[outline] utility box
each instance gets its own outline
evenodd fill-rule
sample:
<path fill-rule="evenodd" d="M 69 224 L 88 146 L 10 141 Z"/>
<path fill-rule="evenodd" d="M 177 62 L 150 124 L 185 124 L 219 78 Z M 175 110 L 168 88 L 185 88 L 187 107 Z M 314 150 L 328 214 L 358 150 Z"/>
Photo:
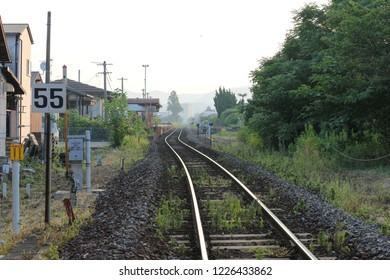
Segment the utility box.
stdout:
<path fill-rule="evenodd" d="M 73 184 L 71 191 L 71 195 L 76 193 L 82 191 L 83 185 L 83 172 L 82 165 L 84 158 L 84 135 L 68 135 L 68 157 L 72 174 Z M 74 200 L 71 196 L 72 201 Z"/>
<path fill-rule="evenodd" d="M 69 161 L 83 161 L 84 157 L 84 136 L 69 136 L 68 140 L 69 156 Z"/>

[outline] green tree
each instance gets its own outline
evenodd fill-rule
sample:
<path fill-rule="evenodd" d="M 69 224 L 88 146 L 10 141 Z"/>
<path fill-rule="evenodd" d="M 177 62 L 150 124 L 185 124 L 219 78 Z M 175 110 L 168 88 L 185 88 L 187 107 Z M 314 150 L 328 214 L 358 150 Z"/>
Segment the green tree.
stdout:
<path fill-rule="evenodd" d="M 116 147 L 120 146 L 123 139 L 128 132 L 128 128 L 126 120 L 127 120 L 127 106 L 126 95 L 118 90 L 112 95 L 112 99 L 105 103 L 105 120 L 107 128 L 111 130 L 110 137 L 110 141 L 112 146 Z"/>
<path fill-rule="evenodd" d="M 241 105 L 225 110 L 221 115 L 220 120 L 222 125 L 227 126 L 236 126 L 243 123 L 243 116 L 242 112 Z"/>
<path fill-rule="evenodd" d="M 220 118 L 222 113 L 226 110 L 235 107 L 237 103 L 237 99 L 235 95 L 231 90 L 227 90 L 224 88 L 219 87 L 219 88 L 216 92 L 214 99 L 214 105 L 217 111 L 218 117 L 219 118 Z"/>
<path fill-rule="evenodd" d="M 179 115 L 183 110 L 183 109 L 179 101 L 176 91 L 172 91 L 169 96 L 168 101 L 167 111 L 170 111 L 171 113 L 169 117 L 169 120 L 174 122 L 177 121 L 181 121 L 181 119 Z"/>
<path fill-rule="evenodd" d="M 327 21 L 330 29 L 335 30 L 327 39 L 330 47 L 324 52 L 323 58 L 316 67 L 313 79 L 316 83 L 315 91 L 322 102 L 317 104 L 313 104 L 312 112 L 322 113 L 323 119 L 329 129 L 336 130 L 346 130 L 350 135 L 358 138 L 355 140 L 364 140 L 365 136 L 375 133 L 379 135 L 383 144 L 390 150 L 390 95 L 390 49 L 389 45 L 390 39 L 390 6 L 388 0 L 380 0 L 368 1 L 364 0 L 356 1 L 333 1 L 329 8 Z"/>
<path fill-rule="evenodd" d="M 120 91 L 121 90 L 116 90 L 114 94 L 112 94 L 112 99 L 107 102 L 105 107 L 106 117 L 105 121 L 107 129 L 111 130 L 110 131 L 110 141 L 112 146 L 117 147 L 121 145 L 126 135 L 136 136 L 139 139 L 141 136 L 146 134 L 146 130 L 140 117 L 134 112 L 129 112 L 127 109 L 127 105 L 126 94 Z"/>
<path fill-rule="evenodd" d="M 248 125 L 261 136 L 265 146 L 275 148 L 282 146 L 287 146 L 295 140 L 305 129 L 305 124 L 310 118 L 306 108 L 315 101 L 315 97 L 306 93 L 306 89 L 314 86 L 311 79 L 313 66 L 321 59 L 321 51 L 328 46 L 321 40 L 329 32 L 325 25 L 325 11 L 314 5 L 308 5 L 300 11 L 296 12 L 294 28 L 289 33 L 280 52 L 273 57 L 262 59 L 259 67 L 251 72 L 253 98 L 248 103 L 245 109 L 245 117 Z"/>
<path fill-rule="evenodd" d="M 322 135 L 328 132 L 347 132 L 348 140 L 363 142 L 376 138 L 390 151 L 390 101 L 390 47 L 390 6 L 387 0 L 355 0 L 333 0 L 331 4 L 323 8 L 310 4 L 295 13 L 294 27 L 288 34 L 281 50 L 275 56 L 262 60 L 259 67 L 251 72 L 253 97 L 245 107 L 245 116 L 247 124 L 260 135 L 265 145 L 276 148 L 293 143 L 304 130 L 306 124 L 311 123 L 316 132 Z"/>

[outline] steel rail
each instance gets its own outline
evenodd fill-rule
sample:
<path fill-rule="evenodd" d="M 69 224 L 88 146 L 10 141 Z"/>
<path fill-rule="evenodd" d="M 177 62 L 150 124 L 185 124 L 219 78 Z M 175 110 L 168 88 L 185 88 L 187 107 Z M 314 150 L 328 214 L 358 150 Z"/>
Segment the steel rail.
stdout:
<path fill-rule="evenodd" d="M 176 128 L 174 131 L 165 138 L 165 142 L 167 145 L 171 150 L 182 165 L 187 177 L 187 181 L 189 186 L 189 188 L 191 195 L 191 201 L 193 209 L 194 219 L 195 217 L 195 223 L 197 230 L 197 234 L 201 255 L 202 260 L 208 260 L 208 255 L 206 245 L 201 218 L 198 205 L 194 187 L 193 185 L 191 176 L 184 162 L 168 142 L 167 139 L 173 135 L 177 130 Z"/>
<path fill-rule="evenodd" d="M 180 139 L 183 129 L 180 132 L 178 139 L 181 143 L 207 159 L 211 162 L 215 164 L 217 167 L 223 171 L 235 181 L 248 195 L 260 205 L 263 210 L 265 214 L 272 222 L 272 223 L 276 228 L 280 234 L 282 234 L 295 245 L 302 254 L 306 258 L 310 260 L 318 260 L 311 251 L 288 229 L 268 207 L 240 181 L 231 173 L 226 169 L 218 163 L 206 155 L 184 142 Z"/>

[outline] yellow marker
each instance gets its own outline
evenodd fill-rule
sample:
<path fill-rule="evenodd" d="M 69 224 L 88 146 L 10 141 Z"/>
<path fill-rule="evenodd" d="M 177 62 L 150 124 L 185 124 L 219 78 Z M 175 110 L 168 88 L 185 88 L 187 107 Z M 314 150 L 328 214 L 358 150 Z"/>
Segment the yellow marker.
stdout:
<path fill-rule="evenodd" d="M 10 159 L 13 161 L 19 161 L 24 159 L 24 148 L 23 144 L 11 144 L 10 148 Z"/>

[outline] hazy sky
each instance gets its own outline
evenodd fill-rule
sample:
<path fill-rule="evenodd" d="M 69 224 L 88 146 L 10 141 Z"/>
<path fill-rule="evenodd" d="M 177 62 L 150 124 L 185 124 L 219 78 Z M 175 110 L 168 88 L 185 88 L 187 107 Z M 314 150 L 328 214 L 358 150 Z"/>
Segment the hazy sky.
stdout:
<path fill-rule="evenodd" d="M 214 91 L 220 86 L 227 88 L 250 86 L 249 72 L 257 67 L 260 59 L 274 55 L 279 49 L 284 40 L 286 32 L 292 27 L 292 11 L 301 8 L 306 3 L 326 4 L 329 0 L 233 0 L 128 0 L 94 1 L 70 0 L 64 1 L 42 0 L 16 0 L 2 3 L 0 13 L 3 23 L 29 23 L 34 41 L 32 52 L 33 70 L 38 71 L 46 56 L 47 13 L 51 11 L 52 21 L 51 34 L 52 80 L 62 78 L 62 65 L 68 65 L 68 78 L 77 80 L 79 69 L 81 74 L 81 82 L 103 88 L 103 77 L 98 73 L 103 71 L 103 67 L 93 63 L 107 61 L 109 74 L 109 89 L 121 88 L 121 77 L 125 78 L 124 89 L 142 95 L 145 71 L 143 64 L 148 64 L 147 73 L 147 92 L 158 90 L 169 92 L 174 90 L 178 93 L 205 93 Z"/>

